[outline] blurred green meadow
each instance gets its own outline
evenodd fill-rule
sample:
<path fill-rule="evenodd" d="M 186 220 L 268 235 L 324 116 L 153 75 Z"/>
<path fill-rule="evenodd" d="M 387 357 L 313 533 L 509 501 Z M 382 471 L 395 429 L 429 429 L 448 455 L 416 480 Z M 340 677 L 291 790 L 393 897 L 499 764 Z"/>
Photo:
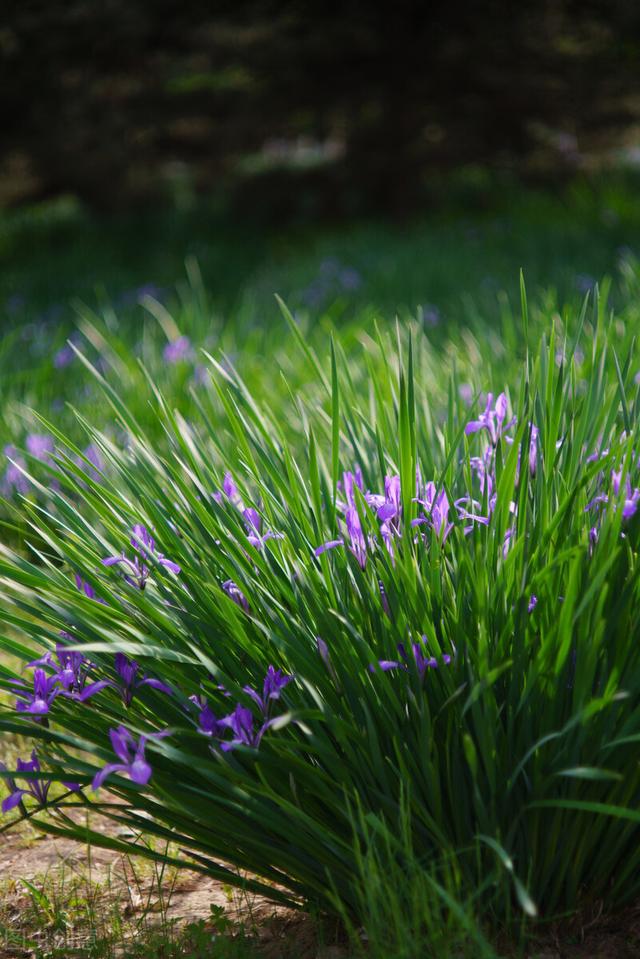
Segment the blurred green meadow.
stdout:
<path fill-rule="evenodd" d="M 519 311 L 519 271 L 523 269 L 531 304 L 531 344 L 554 317 L 575 313 L 598 282 L 610 308 L 631 310 L 636 271 L 635 249 L 640 249 L 640 203 L 634 181 L 624 177 L 578 182 L 553 195 L 470 173 L 446 183 L 447 200 L 427 218 L 399 226 L 367 221 L 346 226 L 300 224 L 281 228 L 231 224 L 211 204 L 97 221 L 70 198 L 4 215 L 0 221 L 0 320 L 3 332 L 0 350 L 0 386 L 3 408 L 0 443 L 11 451 L 24 449 L 28 434 L 42 434 L 34 410 L 78 437 L 69 403 L 96 426 L 109 426 L 111 417 L 92 378 L 74 352 L 74 346 L 117 386 L 152 432 L 143 369 L 187 417 L 206 381 L 202 349 L 221 357 L 238 369 L 252 388 L 273 398 L 303 387 L 309 375 L 293 351 L 274 293 L 286 302 L 311 345 L 327 356 L 329 329 L 339 328 L 345 350 L 357 352 L 362 337 L 372 336 L 375 323 L 385 330 L 398 318 L 422 328 L 433 349 L 451 357 L 470 336 L 489 346 L 494 371 L 505 377 L 523 347 Z M 489 372 L 471 362 L 471 387 L 487 386 Z"/>

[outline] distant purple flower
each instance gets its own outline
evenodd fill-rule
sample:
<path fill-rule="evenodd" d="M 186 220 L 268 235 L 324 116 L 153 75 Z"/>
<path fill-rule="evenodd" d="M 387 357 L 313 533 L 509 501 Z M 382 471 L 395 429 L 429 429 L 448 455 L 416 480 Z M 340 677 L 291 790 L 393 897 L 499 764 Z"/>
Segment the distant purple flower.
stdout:
<path fill-rule="evenodd" d="M 244 686 L 244 691 L 254 700 L 264 715 L 268 716 L 272 702 L 280 698 L 281 691 L 292 681 L 293 676 L 285 674 L 269 665 L 263 684 L 262 696 L 252 688 L 248 686 Z"/>
<path fill-rule="evenodd" d="M 460 397 L 467 406 L 471 405 L 473 398 L 473 390 L 471 385 L 467 383 L 462 383 L 464 384 L 460 384 L 458 391 Z"/>
<path fill-rule="evenodd" d="M 26 464 L 23 458 L 18 453 L 15 447 L 7 444 L 4 448 L 4 455 L 11 460 L 7 466 L 2 483 L 2 492 L 7 496 L 14 492 L 21 494 L 27 493 L 30 487 L 30 483 L 28 478 L 22 470 L 26 470 Z"/>
<path fill-rule="evenodd" d="M 412 658 L 422 681 L 428 669 L 438 669 L 441 663 L 436 657 L 425 655 L 420 643 L 415 642 L 410 645 L 411 656 L 403 643 L 398 644 L 397 648 L 400 655 L 400 660 L 379 660 L 377 665 L 383 672 L 392 671 L 398 669 L 409 670 Z M 452 657 L 448 654 L 443 654 L 441 659 L 442 665 L 449 665 Z M 372 663 L 368 669 L 375 673 L 376 666 Z M 427 640 L 424 635 L 421 640 Z"/>
<path fill-rule="evenodd" d="M 35 434 L 29 434 L 26 439 L 26 447 L 29 454 L 42 461 L 47 461 L 54 448 L 53 438 L 49 435 Z"/>
<path fill-rule="evenodd" d="M 492 446 L 496 445 L 503 432 L 514 424 L 515 418 L 505 425 L 505 421 L 507 413 L 507 399 L 505 393 L 501 393 L 493 405 L 493 393 L 488 393 L 486 407 L 477 420 L 470 421 L 465 428 L 465 434 L 469 435 L 482 430 L 487 430 Z"/>
<path fill-rule="evenodd" d="M 537 596 L 535 594 L 531 594 L 528 604 L 528 612 L 531 613 L 535 608 L 538 602 Z"/>
<path fill-rule="evenodd" d="M 349 539 L 349 548 L 357 560 L 363 570 L 366 564 L 367 550 L 367 543 L 363 532 L 359 515 L 356 507 L 352 506 L 347 509 L 345 517 L 345 522 Z"/>
<path fill-rule="evenodd" d="M 101 475 L 105 468 L 105 464 L 99 449 L 94 443 L 87 445 L 83 452 L 84 458 L 78 456 L 74 459 L 76 463 L 94 483 L 99 483 L 102 477 Z"/>
<path fill-rule="evenodd" d="M 419 318 L 421 318 L 423 326 L 427 328 L 433 328 L 438 326 L 441 321 L 441 315 L 438 307 L 432 304 L 426 304 L 423 306 L 419 307 Z"/>
<path fill-rule="evenodd" d="M 247 508 L 243 510 L 243 516 L 247 530 L 247 536 L 249 543 L 257 549 L 262 549 L 265 543 L 271 539 L 283 539 L 285 534 L 268 530 L 263 534 L 261 533 L 262 523 L 262 519 L 256 510 L 252 508 Z"/>
<path fill-rule="evenodd" d="M 110 729 L 109 734 L 113 750 L 121 762 L 108 764 L 95 774 L 91 787 L 95 791 L 100 788 L 109 775 L 116 772 L 128 775 L 132 782 L 144 786 L 149 782 L 152 774 L 152 769 L 145 757 L 145 748 L 148 737 L 140 736 L 138 742 L 124 726 L 120 725 L 115 729 Z M 168 735 L 167 731 L 151 735 L 159 738 Z"/>
<path fill-rule="evenodd" d="M 54 356 L 53 362 L 56 369 L 63 369 L 70 365 L 75 359 L 76 355 L 71 345 L 68 343 L 58 350 Z"/>
<path fill-rule="evenodd" d="M 343 538 L 327 541 L 314 549 L 314 555 L 318 557 L 327 551 L 344 545 L 344 539 Z"/>
<path fill-rule="evenodd" d="M 222 503 L 225 498 L 240 510 L 244 510 L 244 506 L 236 484 L 231 473 L 227 471 L 224 476 L 222 489 L 213 493 L 214 500 L 218 503 Z"/>
<path fill-rule="evenodd" d="M 503 558 L 506 558 L 511 545 L 511 542 L 514 537 L 516 532 L 514 527 L 509 527 L 505 532 L 503 543 Z"/>
<path fill-rule="evenodd" d="M 210 377 L 209 370 L 205 365 L 200 364 L 195 367 L 192 381 L 194 385 L 199 386 L 206 385 L 209 381 Z"/>
<path fill-rule="evenodd" d="M 539 430 L 535 425 L 531 424 L 531 429 L 529 451 L 529 468 L 531 476 L 535 476 L 537 467 L 538 453 L 538 444 Z"/>
<path fill-rule="evenodd" d="M 148 530 L 142 524 L 137 524 L 133 529 L 130 543 L 139 555 L 132 560 L 125 556 L 124 550 L 120 556 L 111 556 L 101 560 L 105 566 L 123 564 L 128 571 L 125 575 L 125 580 L 140 589 L 144 589 L 151 570 L 140 557 L 151 558 L 159 565 L 176 574 L 180 573 L 180 566 L 157 552 L 155 542 Z"/>
<path fill-rule="evenodd" d="M 391 612 L 385 588 L 382 582 L 383 581 L 379 581 L 379 588 L 381 603 L 383 610 L 388 617 L 391 618 Z"/>
<path fill-rule="evenodd" d="M 449 502 L 444 488 L 436 493 L 436 485 L 431 481 L 426 484 L 422 498 L 418 498 L 414 501 L 419 503 L 427 515 L 416 519 L 412 521 L 412 527 L 427 523 L 433 529 L 440 540 L 444 542 L 454 525 L 449 521 Z"/>
<path fill-rule="evenodd" d="M 166 362 L 173 364 L 189 359 L 192 354 L 192 347 L 191 342 L 187 336 L 183 335 L 168 343 L 163 350 L 163 357 Z"/>
<path fill-rule="evenodd" d="M 230 579 L 222 583 L 222 588 L 232 601 L 243 609 L 248 613 L 250 612 L 249 604 L 246 598 L 240 589 L 233 580 Z"/>
<path fill-rule="evenodd" d="M 464 526 L 464 531 L 466 535 L 473 531 L 475 522 L 485 526 L 489 525 L 491 515 L 495 506 L 496 498 L 495 493 L 488 502 L 488 514 L 485 515 L 480 512 L 482 505 L 477 501 L 468 496 L 455 501 L 454 505 L 461 520 L 470 521 L 470 525 Z"/>
<path fill-rule="evenodd" d="M 234 737 L 230 740 L 221 741 L 220 748 L 224 751 L 229 751 L 238 746 L 244 745 L 257 748 L 268 725 L 266 722 L 258 731 L 254 731 L 254 718 L 250 710 L 238 703 L 234 711 L 220 721 L 223 727 L 231 730 Z"/>
<path fill-rule="evenodd" d="M 120 691 L 124 705 L 128 708 L 131 704 L 136 690 L 143 686 L 147 686 L 172 696 L 172 689 L 167 685 L 156 679 L 146 676 L 138 678 L 139 664 L 122 653 L 116 653 L 114 660 L 115 670 L 120 680 L 119 684 L 111 684 Z"/>
<path fill-rule="evenodd" d="M 88 598 L 93 599 L 102 604 L 106 605 L 105 601 L 96 595 L 94 588 L 88 581 L 83 580 L 81 576 L 78 573 L 74 573 L 76 586 L 80 592 L 84 593 Z"/>
<path fill-rule="evenodd" d="M 398 518 L 401 511 L 401 492 L 400 475 L 387 476 L 385 478 L 385 492 L 384 501 L 377 510 L 377 518 L 385 523 Z"/>
<path fill-rule="evenodd" d="M 316 637 L 316 642 L 319 655 L 327 669 L 335 680 L 335 671 L 331 660 L 327 643 L 320 637 Z"/>
<path fill-rule="evenodd" d="M 575 278 L 575 286 L 578 292 L 583 295 L 592 290 L 595 285 L 596 281 L 591 275 L 584 273 L 578 273 Z"/>
<path fill-rule="evenodd" d="M 339 277 L 342 288 L 347 291 L 354 291 L 360 288 L 362 281 L 360 274 L 354 269 L 350 267 L 345 267 L 340 272 Z"/>
<path fill-rule="evenodd" d="M 624 520 L 629 519 L 636 513 L 640 499 L 640 488 L 632 488 L 630 477 L 627 474 L 624 486 L 622 486 L 622 467 L 619 471 L 612 470 L 611 475 L 611 483 L 613 495 L 618 499 L 621 494 L 621 487 L 623 493 L 622 514 Z M 610 502 L 610 498 L 607 493 L 601 492 L 590 501 L 585 508 L 585 512 L 591 511 L 594 507 L 599 507 Z"/>
<path fill-rule="evenodd" d="M 51 784 L 51 780 L 41 780 L 30 778 L 26 780 L 27 788 L 23 789 L 18 788 L 13 778 L 7 778 L 5 781 L 10 790 L 10 795 L 2 801 L 1 812 L 6 813 L 21 803 L 26 796 L 32 796 L 43 808 L 46 804 Z M 30 762 L 18 759 L 16 773 L 41 773 L 40 764 L 35 750 L 33 749 Z M 63 783 L 69 789 L 76 792 L 81 788 L 77 783 Z M 0 770 L 6 773 L 7 769 L 5 764 L 0 762 Z"/>
<path fill-rule="evenodd" d="M 227 727 L 222 721 L 217 719 L 211 708 L 206 701 L 202 705 L 198 717 L 198 730 L 205 735 L 221 739 L 225 732 Z"/>
<path fill-rule="evenodd" d="M 347 471 L 343 472 L 342 477 L 338 482 L 337 486 L 339 491 L 344 495 L 344 500 L 340 498 L 336 498 L 336 505 L 339 510 L 344 513 L 348 508 L 356 505 L 355 496 L 355 489 L 363 490 L 363 476 L 358 466 L 354 471 Z M 378 497 L 377 499 L 370 494 L 366 494 L 367 501 L 374 510 L 384 502 L 384 497 Z"/>

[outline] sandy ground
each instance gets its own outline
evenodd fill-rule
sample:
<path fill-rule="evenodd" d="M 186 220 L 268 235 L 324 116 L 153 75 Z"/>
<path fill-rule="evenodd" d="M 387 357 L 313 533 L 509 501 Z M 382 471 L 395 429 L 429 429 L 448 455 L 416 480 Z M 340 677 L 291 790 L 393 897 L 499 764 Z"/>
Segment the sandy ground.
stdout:
<path fill-rule="evenodd" d="M 19 948 L 7 941 L 6 930 L 27 934 L 43 944 L 56 941 L 41 910 L 34 912 L 32 895 L 20 880 L 27 880 L 46 892 L 49 899 L 63 903 L 93 897 L 97 915 L 107 916 L 114 903 L 120 916 L 134 928 L 137 920 L 146 925 L 176 922 L 181 924 L 211 919 L 211 905 L 220 907 L 230 922 L 239 924 L 261 943 L 261 954 L 267 959 L 296 955 L 296 959 L 346 959 L 348 952 L 341 946 L 319 946 L 314 923 L 297 913 L 279 908 L 256 896 L 246 896 L 201 875 L 184 870 L 178 873 L 173 884 L 170 877 L 162 884 L 169 903 L 159 904 L 153 867 L 148 861 L 125 858 L 118 853 L 92 846 L 89 860 L 86 846 L 70 841 L 37 833 L 29 827 L 20 826 L 0 835 L 0 928 L 5 933 L 0 939 L 0 959 L 22 959 L 36 954 L 33 950 Z M 537 948 L 529 952 L 527 959 L 640 959 L 640 903 L 617 916 L 604 917 L 595 910 L 593 916 L 551 930 Z M 79 944 L 87 935 L 86 918 L 80 919 L 74 933 Z M 512 957 L 513 952 L 505 947 L 501 954 Z M 292 936 L 296 943 L 295 952 L 290 952 Z"/>

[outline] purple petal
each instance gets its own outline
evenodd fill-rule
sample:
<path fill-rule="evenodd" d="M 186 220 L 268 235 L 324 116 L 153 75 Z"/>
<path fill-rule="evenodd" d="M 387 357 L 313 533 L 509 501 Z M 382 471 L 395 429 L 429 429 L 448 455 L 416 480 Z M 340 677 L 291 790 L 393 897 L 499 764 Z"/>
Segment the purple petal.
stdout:
<path fill-rule="evenodd" d="M 485 424 L 480 421 L 470 421 L 466 426 L 464 431 L 466 435 L 469 435 L 479 431 L 484 428 Z"/>
<path fill-rule="evenodd" d="M 150 780 L 152 773 L 152 767 L 142 758 L 136 758 L 132 764 L 128 768 L 128 770 L 131 780 L 138 785 L 146 785 Z"/>
<path fill-rule="evenodd" d="M 124 726 L 120 725 L 115 729 L 110 729 L 109 734 L 113 750 L 118 757 L 125 763 L 129 763 L 131 754 L 131 750 L 135 748 L 135 741 L 132 735 Z"/>
<path fill-rule="evenodd" d="M 114 684 L 107 680 L 100 680 L 90 684 L 78 693 L 72 693 L 71 696 L 81 702 L 83 702 L 102 690 Z"/>
<path fill-rule="evenodd" d="M 169 560 L 161 557 L 158 561 L 160 565 L 166 568 L 171 572 L 177 574 L 181 573 L 181 567 L 177 564 Z"/>
<path fill-rule="evenodd" d="M 28 794 L 28 790 L 18 789 L 2 801 L 1 808 L 2 813 L 6 813 L 17 806 L 21 801 L 23 796 Z"/>
<path fill-rule="evenodd" d="M 328 541 L 315 549 L 314 554 L 316 557 L 319 556 L 326 551 L 344 545 L 344 539 L 338 539 L 336 540 Z"/>
<path fill-rule="evenodd" d="M 95 775 L 92 782 L 92 790 L 95 791 L 101 787 L 105 779 L 113 772 L 125 772 L 129 769 L 128 765 L 119 764 L 115 764 L 108 764 Z"/>
<path fill-rule="evenodd" d="M 145 677 L 137 684 L 138 686 L 147 685 L 153 688 L 169 695 L 173 695 L 173 689 L 158 679 Z"/>

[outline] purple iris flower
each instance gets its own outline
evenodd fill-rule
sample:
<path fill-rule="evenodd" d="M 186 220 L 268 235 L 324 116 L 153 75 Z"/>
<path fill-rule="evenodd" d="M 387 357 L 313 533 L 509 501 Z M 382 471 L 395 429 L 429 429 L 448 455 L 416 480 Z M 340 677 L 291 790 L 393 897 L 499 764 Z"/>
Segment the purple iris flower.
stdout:
<path fill-rule="evenodd" d="M 353 505 L 346 508 L 345 521 L 348 539 L 348 547 L 358 561 L 359 565 L 364 569 L 366 565 L 367 553 L 367 542 L 365 538 L 357 508 Z M 318 547 L 314 550 L 314 555 L 319 556 L 326 551 L 341 546 L 345 545 L 345 539 L 341 538 L 326 542 Z"/>
<path fill-rule="evenodd" d="M 86 688 L 86 682 L 90 671 L 94 665 L 81 652 L 69 649 L 60 643 L 56 645 L 55 654 L 48 652 L 40 658 L 27 664 L 27 668 L 39 668 L 44 666 L 52 668 L 54 672 L 49 681 L 59 683 L 61 694 L 75 697 L 83 694 L 80 698 L 85 699 L 96 692 L 108 685 L 106 681 L 91 684 Z M 72 643 L 76 640 L 71 634 L 62 632 L 61 636 Z M 58 662 L 54 661 L 54 655 Z"/>
<path fill-rule="evenodd" d="M 416 498 L 414 501 L 419 503 L 428 515 L 413 520 L 411 525 L 416 526 L 428 523 L 442 542 L 444 542 L 454 525 L 449 521 L 449 502 L 444 488 L 436 494 L 436 485 L 431 481 L 426 484 L 423 498 Z"/>
<path fill-rule="evenodd" d="M 164 348 L 163 353 L 163 357 L 166 362 L 173 364 L 189 359 L 192 354 L 192 347 L 191 342 L 187 336 L 183 335 L 168 343 Z"/>
<path fill-rule="evenodd" d="M 243 593 L 234 581 L 230 579 L 222 583 L 222 588 L 232 601 L 246 612 L 249 613 L 250 611 L 249 603 Z"/>
<path fill-rule="evenodd" d="M 355 507 L 355 489 L 357 488 L 363 492 L 363 478 L 360 468 L 356 466 L 355 471 L 345 471 L 337 485 L 340 492 L 344 494 L 344 500 L 340 499 L 336 499 L 336 506 L 341 512 L 345 513 L 349 507 Z M 382 497 L 381 502 L 385 501 Z"/>
<path fill-rule="evenodd" d="M 97 596 L 94 587 L 87 581 L 83 580 L 81 576 L 77 573 L 74 573 L 76 586 L 80 592 L 84 593 L 88 598 L 92 599 L 101 604 L 107 605 L 105 600 Z"/>
<path fill-rule="evenodd" d="M 505 425 L 505 421 L 507 413 L 507 399 L 505 393 L 501 393 L 493 405 L 493 393 L 488 393 L 486 407 L 477 420 L 470 421 L 465 428 L 465 434 L 469 435 L 484 429 L 488 432 L 492 446 L 496 445 L 503 432 L 514 424 L 515 418 Z"/>
<path fill-rule="evenodd" d="M 355 506 L 348 508 L 345 515 L 345 522 L 349 539 L 349 548 L 358 561 L 359 564 L 363 570 L 366 564 L 367 548 L 367 543 L 362 528 L 359 514 Z"/>
<path fill-rule="evenodd" d="M 273 725 L 274 719 L 270 718 L 272 704 L 280 698 L 281 692 L 293 677 L 269 666 L 263 684 L 263 688 L 261 694 L 247 685 L 243 690 L 253 699 L 261 711 L 263 719 L 261 726 L 256 729 L 254 717 L 250 709 L 239 703 L 230 714 L 218 719 L 204 697 L 192 697 L 192 701 L 199 707 L 198 728 L 201 733 L 218 740 L 219 748 L 226 752 L 242 745 L 258 748 L 265 732 Z M 223 739 L 229 729 L 232 733 L 232 739 Z"/>
<path fill-rule="evenodd" d="M 632 489 L 630 477 L 627 475 L 625 483 L 623 488 L 624 492 L 624 500 L 622 514 L 624 519 L 629 519 L 635 514 L 640 496 L 640 489 L 636 488 Z M 622 467 L 618 472 L 612 471 L 611 477 L 614 495 L 619 498 L 622 481 Z"/>
<path fill-rule="evenodd" d="M 33 675 L 33 689 L 16 690 L 16 708 L 18 712 L 25 712 L 38 717 L 47 715 L 54 700 L 61 692 L 58 675 L 48 676 L 43 668 L 35 668 Z M 15 684 L 20 687 L 26 685 L 20 681 Z"/>
<path fill-rule="evenodd" d="M 268 726 L 267 722 L 256 732 L 254 728 L 254 718 L 250 710 L 238 703 L 234 711 L 220 721 L 223 727 L 231 730 L 234 738 L 220 742 L 220 748 L 226 752 L 240 745 L 245 745 L 256 748 L 259 746 L 262 736 Z"/>
<path fill-rule="evenodd" d="M 205 701 L 201 706 L 198 718 L 198 730 L 205 735 L 221 739 L 225 732 L 227 727 L 222 720 L 218 720 L 215 715 L 209 704 Z"/>
<path fill-rule="evenodd" d="M 494 484 L 493 467 L 493 449 L 489 445 L 481 457 L 470 457 L 469 461 L 471 469 L 478 478 L 480 494 L 484 495 L 486 489 L 488 498 L 492 497 Z"/>
<path fill-rule="evenodd" d="M 95 444 L 91 443 L 83 451 L 84 458 L 77 456 L 74 461 L 94 483 L 99 483 L 105 468 L 105 464 L 101 454 L 98 448 Z M 85 461 L 88 460 L 90 465 Z"/>
<path fill-rule="evenodd" d="M 537 596 L 535 594 L 531 594 L 528 604 L 528 612 L 531 613 L 535 608 L 538 602 Z"/>
<path fill-rule="evenodd" d="M 377 518 L 386 524 L 399 517 L 401 510 L 401 487 L 399 474 L 391 476 L 385 476 L 385 492 L 384 501 L 377 510 Z"/>
<path fill-rule="evenodd" d="M 627 475 L 624 485 L 622 483 L 622 467 L 619 471 L 612 470 L 611 475 L 611 483 L 614 496 L 620 498 L 622 489 L 623 496 L 622 513 L 623 519 L 629 519 L 636 513 L 640 499 L 640 489 L 636 488 L 632 488 L 630 477 Z M 589 502 L 585 508 L 585 512 L 589 511 L 595 507 L 611 502 L 608 494 L 603 492 L 598 494 Z"/>
<path fill-rule="evenodd" d="M 1 812 L 6 813 L 20 804 L 25 796 L 32 796 L 43 808 L 47 803 L 47 798 L 51 784 L 51 780 L 26 779 L 27 789 L 18 788 L 13 778 L 6 778 L 6 782 L 10 790 L 10 795 L 2 801 Z M 40 764 L 35 750 L 32 750 L 31 761 L 17 760 L 17 773 L 41 773 Z M 76 783 L 64 782 L 65 787 L 73 791 L 78 791 L 81 787 Z M 0 770 L 6 773 L 7 769 L 5 764 L 0 762 Z"/>
<path fill-rule="evenodd" d="M 263 536 L 261 532 L 262 524 L 262 519 L 256 510 L 252 508 L 247 508 L 243 510 L 243 516 L 247 530 L 247 537 L 250 544 L 259 550 L 263 548 L 265 542 L 271 539 L 283 539 L 285 534 L 268 530 Z"/>
<path fill-rule="evenodd" d="M 231 473 L 227 471 L 224 476 L 222 490 L 213 493 L 213 497 L 216 502 L 221 503 L 225 497 L 234 505 L 242 510 L 244 508 L 237 486 L 233 478 Z"/>
<path fill-rule="evenodd" d="M 113 749 L 120 762 L 107 764 L 95 775 L 91 787 L 95 791 L 101 787 L 106 777 L 115 772 L 126 774 L 134 783 L 144 786 L 149 782 L 152 774 L 152 769 L 145 757 L 145 748 L 148 737 L 143 735 L 139 737 L 138 743 L 124 726 L 120 725 L 115 729 L 110 729 L 109 734 Z M 161 733 L 150 734 L 158 738 L 168 735 L 168 730 Z"/>
<path fill-rule="evenodd" d="M 54 448 L 53 439 L 50 435 L 34 434 L 29 434 L 26 439 L 26 447 L 29 454 L 42 461 L 47 461 Z"/>
<path fill-rule="evenodd" d="M 531 476 L 535 476 L 536 472 L 538 456 L 538 444 L 539 430 L 535 425 L 531 424 L 531 430 L 529 450 L 529 467 Z"/>
<path fill-rule="evenodd" d="M 124 705 L 127 707 L 131 705 L 135 692 L 140 686 L 148 686 L 172 696 L 172 689 L 167 685 L 156 679 L 146 676 L 138 678 L 139 664 L 122 653 L 116 653 L 114 659 L 114 667 L 120 679 L 120 684 L 104 682 L 105 685 L 112 685 L 120 691 Z"/>
<path fill-rule="evenodd" d="M 414 642 L 410 647 L 412 656 L 418 671 L 421 681 L 426 673 L 427 669 L 439 668 L 440 663 L 436 657 L 430 656 L 426 656 L 420 643 Z M 379 660 L 377 665 L 383 672 L 392 671 L 398 669 L 406 670 L 410 669 L 411 657 L 403 643 L 399 643 L 397 647 L 400 656 L 400 660 Z M 443 654 L 441 660 L 444 665 L 449 665 L 452 657 L 448 654 Z M 369 667 L 370 672 L 375 672 L 376 666 L 372 663 Z M 425 641 L 427 637 L 423 636 L 421 640 Z"/>
<path fill-rule="evenodd" d="M 464 384 L 460 384 L 458 391 L 460 397 L 467 406 L 471 405 L 473 398 L 473 389 L 471 385 L 467 383 L 462 383 Z"/>
<path fill-rule="evenodd" d="M 81 576 L 77 573 L 75 573 L 75 580 L 77 588 L 79 591 L 84 593 L 88 598 L 92 599 L 96 598 L 95 590 L 88 581 L 83 580 Z"/>
<path fill-rule="evenodd" d="M 111 556 L 101 560 L 105 566 L 124 564 L 128 571 L 125 575 L 125 580 L 132 585 L 143 591 L 150 573 L 150 568 L 139 557 L 152 558 L 161 566 L 176 574 L 181 572 L 180 566 L 157 552 L 155 542 L 151 535 L 143 525 L 137 524 L 133 529 L 133 534 L 130 541 L 133 547 L 139 555 L 132 560 L 125 556 L 124 550 L 120 556 Z"/>
<path fill-rule="evenodd" d="M 11 495 L 12 492 L 23 494 L 27 493 L 30 487 L 30 483 L 23 471 L 27 468 L 24 460 L 18 453 L 15 447 L 7 444 L 4 448 L 4 455 L 11 460 L 8 465 L 5 472 L 2 483 L 2 492 L 6 495 Z"/>
<path fill-rule="evenodd" d="M 254 700 L 264 715 L 268 715 L 272 703 L 280 698 L 281 691 L 291 682 L 294 676 L 285 674 L 271 665 L 268 668 L 263 684 L 262 696 L 252 688 L 248 686 L 244 686 L 244 691 Z"/>
<path fill-rule="evenodd" d="M 56 369 L 63 369 L 72 363 L 75 358 L 75 353 L 70 344 L 67 344 L 56 352 L 53 362 Z"/>
<path fill-rule="evenodd" d="M 334 669 L 331 660 L 328 645 L 321 637 L 316 637 L 316 641 L 318 652 L 324 664 L 334 679 L 336 678 Z"/>

